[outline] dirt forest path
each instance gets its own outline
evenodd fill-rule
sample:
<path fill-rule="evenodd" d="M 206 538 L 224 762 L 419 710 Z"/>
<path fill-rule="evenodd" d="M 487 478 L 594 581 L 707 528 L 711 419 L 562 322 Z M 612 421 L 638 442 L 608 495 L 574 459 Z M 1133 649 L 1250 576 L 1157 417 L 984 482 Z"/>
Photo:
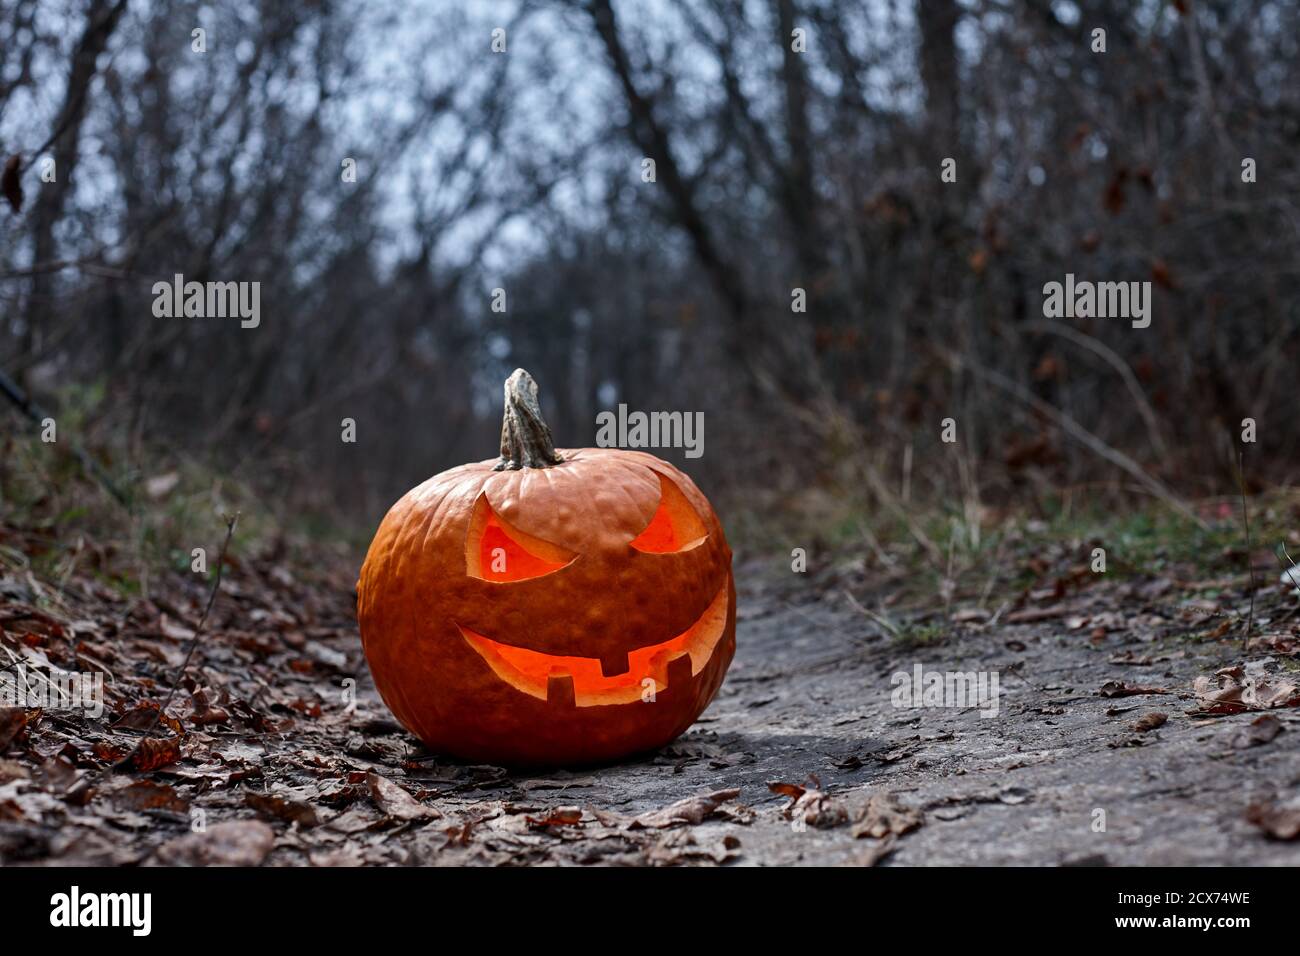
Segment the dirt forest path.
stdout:
<path fill-rule="evenodd" d="M 872 834 L 907 829 L 885 843 L 894 848 L 888 862 L 916 865 L 1052 865 L 1297 864 L 1300 846 L 1268 839 L 1247 818 L 1247 806 L 1295 791 L 1300 777 L 1300 715 L 1284 709 L 1258 723 L 1259 713 L 1211 717 L 1187 716 L 1203 708 L 1192 694 L 1194 680 L 1239 659 L 1230 642 L 1193 645 L 1156 636 L 1156 622 L 1135 620 L 1125 636 L 1091 637 L 1097 629 L 1120 623 L 1113 610 L 1039 608 L 1042 620 L 1015 624 L 968 623 L 943 645 L 910 648 L 882 638 L 864 645 L 862 617 L 842 602 L 813 601 L 803 606 L 757 597 L 747 602 L 737 661 L 723 694 L 692 741 L 715 752 L 711 768 L 691 762 L 701 790 L 729 785 L 756 794 L 774 780 L 799 783 L 811 772 L 852 816 L 847 826 L 797 828 L 776 814 L 760 814 L 744 843 L 757 863 L 854 863 L 881 850 Z M 894 708 L 892 675 L 914 672 L 917 663 L 926 670 L 999 673 L 1000 702 L 995 717 L 973 708 Z M 1134 593 L 1131 618 L 1154 617 Z M 1141 688 L 1165 693 L 1127 694 Z"/>
<path fill-rule="evenodd" d="M 296 576 L 283 560 L 267 558 L 232 565 L 191 670 L 155 730 L 156 707 L 183 658 L 206 593 L 196 582 L 131 602 L 76 574 L 58 587 L 11 567 L 0 580 L 0 645 L 11 667 L 99 669 L 110 675 L 102 717 L 24 706 L 0 708 L 0 863 L 418 865 L 422 864 L 1073 864 L 1300 864 L 1295 793 L 1300 782 L 1300 710 L 1296 710 L 1294 598 L 1279 586 L 1260 590 L 1249 651 L 1241 640 L 1242 591 L 1162 577 L 1043 589 L 1010 601 L 954 602 L 891 633 L 867 607 L 884 607 L 891 582 L 830 576 L 794 587 L 742 565 L 736 658 L 718 697 L 691 731 L 658 753 L 613 766 L 525 773 L 455 763 L 426 753 L 393 721 L 368 680 L 352 615 L 349 571 Z M 896 707 L 894 675 L 922 669 L 998 676 L 997 715 L 982 716 L 980 706 Z"/>

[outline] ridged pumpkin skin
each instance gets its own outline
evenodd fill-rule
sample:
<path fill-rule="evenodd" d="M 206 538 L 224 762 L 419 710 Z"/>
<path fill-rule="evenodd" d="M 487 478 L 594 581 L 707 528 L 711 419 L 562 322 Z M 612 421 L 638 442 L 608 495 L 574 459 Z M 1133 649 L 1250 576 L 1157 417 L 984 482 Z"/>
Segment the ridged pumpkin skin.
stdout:
<path fill-rule="evenodd" d="M 650 454 L 617 449 L 561 450 L 559 465 L 495 471 L 496 459 L 453 468 L 411 490 L 388 511 L 371 545 L 358 581 L 358 617 L 364 648 L 378 690 L 398 720 L 432 750 L 468 760 L 520 765 L 567 765 L 608 761 L 664 745 L 688 728 L 712 699 L 734 654 L 735 600 L 730 549 L 709 502 L 684 473 Z M 507 552 L 522 580 L 492 579 L 489 557 Z"/>

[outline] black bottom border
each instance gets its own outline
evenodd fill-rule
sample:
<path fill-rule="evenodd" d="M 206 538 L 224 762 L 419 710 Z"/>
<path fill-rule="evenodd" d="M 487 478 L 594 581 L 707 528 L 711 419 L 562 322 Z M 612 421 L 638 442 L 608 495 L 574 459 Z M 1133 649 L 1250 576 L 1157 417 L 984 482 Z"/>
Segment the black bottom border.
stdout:
<path fill-rule="evenodd" d="M 1232 868 L 1098 869 L 754 869 L 716 870 L 580 869 L 180 869 L 6 868 L 0 869 L 5 935 L 11 945 L 35 937 L 87 943 L 98 937 L 131 945 L 187 943 L 253 934 L 258 942 L 291 946 L 416 933 L 450 924 L 499 944 L 517 932 L 520 945 L 536 945 L 539 927 L 564 928 L 565 937 L 599 939 L 656 925 L 680 906 L 697 910 L 693 924 L 707 937 L 710 922 L 723 935 L 779 927 L 821 935 L 822 930 L 893 926 L 938 942 L 952 933 L 968 939 L 1000 939 L 1007 931 L 1083 941 L 1100 937 L 1184 941 L 1199 934 L 1217 946 L 1231 946 L 1240 933 L 1295 934 L 1295 870 Z M 54 926 L 55 921 L 70 922 L 74 886 L 81 911 L 89 919 L 100 905 L 98 894 L 149 894 L 149 933 L 139 936 L 131 926 Z M 105 904 L 105 912 L 128 904 L 118 898 Z"/>

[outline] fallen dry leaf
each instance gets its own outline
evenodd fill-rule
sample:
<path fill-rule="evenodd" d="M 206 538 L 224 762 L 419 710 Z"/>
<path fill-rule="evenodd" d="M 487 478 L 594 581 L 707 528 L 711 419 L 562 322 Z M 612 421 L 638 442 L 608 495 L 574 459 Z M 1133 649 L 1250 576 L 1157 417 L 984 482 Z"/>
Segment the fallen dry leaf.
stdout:
<path fill-rule="evenodd" d="M 1031 608 L 1015 611 L 1006 615 L 1005 620 L 1009 623 L 1034 623 L 1054 619 L 1062 616 L 1068 608 L 1058 605 L 1046 608 Z"/>
<path fill-rule="evenodd" d="M 273 848 L 274 832 L 268 824 L 255 820 L 237 820 L 215 824 L 200 832 L 192 832 L 168 842 L 159 848 L 155 855 L 155 861 L 167 866 L 258 866 Z"/>
<path fill-rule="evenodd" d="M 303 801 L 289 799 L 271 794 L 248 792 L 245 796 L 245 803 L 265 818 L 295 823 L 305 828 L 310 828 L 318 825 L 321 821 L 314 807 Z"/>
<path fill-rule="evenodd" d="M 531 827 L 541 829 L 551 827 L 580 825 L 583 813 L 580 807 L 560 807 L 551 811 L 543 817 L 537 818 L 530 816 L 525 817 Z"/>
<path fill-rule="evenodd" d="M 1142 695 L 1158 695 L 1170 693 L 1166 689 L 1152 686 L 1145 686 L 1125 683 L 1121 681 L 1111 680 L 1104 683 L 1099 690 L 1099 695 L 1108 698 L 1112 698 Z"/>
<path fill-rule="evenodd" d="M 735 857 L 740 846 L 740 840 L 731 834 L 719 840 L 703 844 L 697 842 L 689 831 L 672 831 L 656 836 L 642 851 L 642 861 L 653 866 L 670 866 L 693 862 L 704 861 L 720 864 L 727 862 Z"/>
<path fill-rule="evenodd" d="M 890 855 L 897 849 L 898 841 L 896 836 L 890 834 L 882 839 L 867 846 L 856 861 L 858 866 L 873 867 Z"/>
<path fill-rule="evenodd" d="M 111 726 L 115 729 L 129 729 L 147 732 L 158 726 L 165 726 L 180 736 L 184 732 L 184 727 L 177 719 L 167 714 L 159 715 L 159 708 L 157 704 L 147 702 L 124 713 L 112 722 Z"/>
<path fill-rule="evenodd" d="M 823 829 L 838 826 L 848 821 L 848 810 L 842 803 L 820 789 L 820 781 L 814 774 L 803 785 L 775 782 L 769 783 L 769 789 L 775 793 L 790 797 L 791 801 L 782 811 L 786 819 L 800 820 L 811 826 Z"/>
<path fill-rule="evenodd" d="M 189 802 L 178 795 L 173 787 L 147 780 L 140 780 L 116 791 L 112 795 L 114 802 L 121 806 L 138 811 L 157 809 L 184 814 L 189 812 Z"/>
<path fill-rule="evenodd" d="M 1163 660 L 1167 660 L 1167 657 L 1152 658 L 1144 655 L 1135 654 L 1131 649 L 1111 657 L 1108 662 L 1113 665 L 1142 666 L 1149 666 Z"/>
<path fill-rule="evenodd" d="M 1198 715 L 1229 715 L 1251 710 L 1259 710 L 1283 707 L 1300 706 L 1300 691 L 1295 684 L 1256 673 L 1248 673 L 1244 667 L 1238 665 L 1219 669 L 1212 677 L 1201 676 L 1195 679 L 1193 686 L 1194 693 L 1203 706 Z"/>
<path fill-rule="evenodd" d="M 870 837 L 880 839 L 891 835 L 901 836 L 921 826 L 924 821 L 922 811 L 899 804 L 891 794 L 877 793 L 871 795 L 856 816 L 856 820 L 852 833 L 855 838 Z"/>
<path fill-rule="evenodd" d="M 1234 748 L 1243 749 L 1269 743 L 1284 730 L 1282 723 L 1276 716 L 1270 714 L 1262 714 L 1245 727 L 1238 731 L 1233 740 Z"/>
<path fill-rule="evenodd" d="M 1253 709 L 1300 706 L 1300 691 L 1295 684 L 1285 681 L 1273 681 L 1258 679 L 1248 686 L 1242 700 Z"/>
<path fill-rule="evenodd" d="M 723 789 L 708 794 L 688 797 L 660 809 L 645 812 L 635 817 L 629 825 L 629 829 L 661 829 L 681 824 L 697 825 L 716 811 L 720 805 L 738 797 L 740 789 Z"/>
<path fill-rule="evenodd" d="M 440 817 L 441 813 L 435 809 L 419 803 L 413 796 L 400 786 L 375 773 L 371 772 L 366 774 L 365 779 L 375 805 L 390 818 L 402 821 L 408 821 Z"/>
<path fill-rule="evenodd" d="M 34 719 L 29 711 L 20 707 L 0 707 L 0 750 L 7 748 L 12 742 L 20 736 L 30 722 Z M 39 716 L 39 711 L 34 712 Z"/>
<path fill-rule="evenodd" d="M 1276 634 L 1253 637 L 1246 644 L 1247 651 L 1261 651 L 1284 656 L 1294 656 L 1300 653 L 1300 640 L 1287 635 Z"/>
<path fill-rule="evenodd" d="M 228 712 L 217 704 L 215 700 L 215 693 L 201 687 L 192 694 L 193 711 L 192 718 L 193 722 L 201 726 L 215 724 L 227 724 L 231 720 Z"/>
<path fill-rule="evenodd" d="M 1144 715 L 1135 722 L 1133 726 L 1133 730 L 1140 733 L 1145 733 L 1156 729 L 1165 724 L 1168 719 L 1168 715 L 1162 712 L 1152 712 Z"/>
<path fill-rule="evenodd" d="M 1262 830 L 1272 838 L 1282 840 L 1293 840 L 1300 836 L 1300 806 L 1284 806 L 1273 803 L 1256 802 L 1249 805 L 1246 812 L 1247 820 Z"/>
<path fill-rule="evenodd" d="M 131 756 L 131 766 L 139 771 L 148 772 L 178 762 L 182 757 L 182 738 L 175 737 L 166 739 L 148 738 L 141 740 Z"/>

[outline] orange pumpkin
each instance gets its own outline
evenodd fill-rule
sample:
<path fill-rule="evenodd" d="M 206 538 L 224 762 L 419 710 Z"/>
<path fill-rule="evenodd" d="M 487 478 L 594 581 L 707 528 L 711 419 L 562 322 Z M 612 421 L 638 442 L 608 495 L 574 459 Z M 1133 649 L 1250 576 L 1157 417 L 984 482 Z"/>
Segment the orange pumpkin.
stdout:
<path fill-rule="evenodd" d="M 555 450 L 537 405 L 536 385 L 526 371 L 517 369 L 506 382 L 501 458 L 461 466 L 435 476 L 405 495 L 386 515 L 369 549 L 358 583 L 358 617 L 364 648 L 378 691 L 399 721 L 433 750 L 466 759 L 512 764 L 569 764 L 605 761 L 664 745 L 690 726 L 714 696 L 734 653 L 735 601 L 730 549 L 709 502 L 684 473 L 649 453 L 614 449 Z"/>

